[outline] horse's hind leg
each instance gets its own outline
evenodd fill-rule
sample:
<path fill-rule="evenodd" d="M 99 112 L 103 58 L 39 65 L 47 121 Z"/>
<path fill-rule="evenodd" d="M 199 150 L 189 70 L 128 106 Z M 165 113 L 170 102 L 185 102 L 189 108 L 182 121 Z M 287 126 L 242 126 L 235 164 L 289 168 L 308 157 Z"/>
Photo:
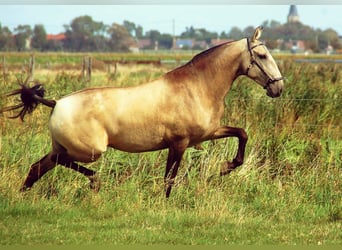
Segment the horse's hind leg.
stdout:
<path fill-rule="evenodd" d="M 25 181 L 21 189 L 21 191 L 25 191 L 31 188 L 35 182 L 39 180 L 43 175 L 56 166 L 56 163 L 51 159 L 52 153 L 49 153 L 37 162 L 32 165 L 27 176 Z"/>
<path fill-rule="evenodd" d="M 95 171 L 89 169 L 75 162 L 74 161 L 68 154 L 63 153 L 61 154 L 53 155 L 52 160 L 58 164 L 63 165 L 63 166 L 74 170 L 86 176 L 90 181 L 90 188 L 96 191 L 99 191 L 100 187 L 100 181 Z"/>

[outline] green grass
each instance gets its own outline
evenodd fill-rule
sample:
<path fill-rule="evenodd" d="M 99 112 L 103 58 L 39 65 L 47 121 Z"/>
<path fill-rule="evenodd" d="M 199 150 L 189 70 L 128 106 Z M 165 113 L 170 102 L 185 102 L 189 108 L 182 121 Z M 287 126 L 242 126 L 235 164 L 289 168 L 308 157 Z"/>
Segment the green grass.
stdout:
<path fill-rule="evenodd" d="M 237 143 L 235 138 L 203 143 L 204 151 L 188 149 L 169 200 L 164 199 L 163 180 L 167 151 L 138 154 L 130 154 L 110 149 L 96 162 L 87 166 L 100 172 L 102 187 L 98 194 L 90 190 L 88 181 L 84 176 L 63 167 L 57 167 L 37 182 L 29 192 L 20 193 L 19 189 L 27 174 L 30 165 L 48 152 L 50 145 L 47 123 L 50 112 L 48 108 L 41 106 L 22 123 L 18 120 L 10 120 L 0 115 L 0 151 L 0 245 L 102 245 L 121 244 L 248 245 L 341 245 L 342 240 L 342 135 L 341 131 L 342 117 L 341 65 L 294 64 L 285 60 L 280 66 L 288 80 L 284 95 L 279 99 L 269 99 L 260 87 L 245 78 L 239 78 L 226 99 L 226 111 L 223 121 L 227 124 L 245 128 L 249 136 L 244 165 L 226 177 L 219 177 L 221 163 L 228 159 L 232 159 L 236 151 Z M 44 83 L 48 96 L 56 98 L 87 86 L 112 85 L 118 86 L 137 85 L 159 76 L 169 69 L 162 67 L 139 66 L 119 69 L 117 75 L 110 75 L 101 71 L 95 72 L 91 83 L 84 82 L 77 71 L 36 71 L 36 79 Z M 16 80 L 11 71 L 6 80 L 0 79 L 1 93 L 14 89 Z M 0 106 L 9 105 L 13 100 L 0 99 Z"/>

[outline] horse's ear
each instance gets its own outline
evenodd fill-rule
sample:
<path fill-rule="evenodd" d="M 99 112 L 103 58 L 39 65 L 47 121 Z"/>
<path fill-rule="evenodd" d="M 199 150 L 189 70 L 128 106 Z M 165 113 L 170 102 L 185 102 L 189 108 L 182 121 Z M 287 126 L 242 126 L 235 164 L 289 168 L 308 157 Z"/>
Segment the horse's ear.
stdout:
<path fill-rule="evenodd" d="M 261 36 L 263 29 L 263 28 L 264 27 L 261 26 L 257 27 L 252 38 L 252 42 L 253 42 L 259 39 Z"/>

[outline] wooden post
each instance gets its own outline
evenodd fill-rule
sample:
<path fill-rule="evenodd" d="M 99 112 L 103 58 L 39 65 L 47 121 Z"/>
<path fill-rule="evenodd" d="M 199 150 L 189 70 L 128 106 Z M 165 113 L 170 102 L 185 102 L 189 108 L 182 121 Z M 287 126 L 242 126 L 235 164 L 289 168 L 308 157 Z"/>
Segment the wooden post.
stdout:
<path fill-rule="evenodd" d="M 35 62 L 35 58 L 33 54 L 30 57 L 28 69 L 29 81 L 32 81 L 34 77 L 34 72 Z"/>
<path fill-rule="evenodd" d="M 87 77 L 87 81 L 89 82 L 91 81 L 92 67 L 92 57 L 89 56 L 88 58 Z"/>
<path fill-rule="evenodd" d="M 117 71 L 117 61 L 115 61 L 114 64 L 114 75 L 116 75 Z"/>
<path fill-rule="evenodd" d="M 86 57 L 83 57 L 82 66 L 82 71 L 81 76 L 82 74 L 82 79 L 85 79 L 86 63 Z"/>
<path fill-rule="evenodd" d="M 7 82 L 7 70 L 6 59 L 4 55 L 2 58 L 2 69 L 3 79 L 6 84 Z"/>
<path fill-rule="evenodd" d="M 2 62 L 3 74 L 5 77 L 6 71 L 6 60 L 5 56 L 2 57 Z"/>
<path fill-rule="evenodd" d="M 92 66 L 92 57 L 88 56 L 84 56 L 83 58 L 82 73 L 82 78 L 86 80 L 88 82 L 92 81 L 91 80 Z"/>

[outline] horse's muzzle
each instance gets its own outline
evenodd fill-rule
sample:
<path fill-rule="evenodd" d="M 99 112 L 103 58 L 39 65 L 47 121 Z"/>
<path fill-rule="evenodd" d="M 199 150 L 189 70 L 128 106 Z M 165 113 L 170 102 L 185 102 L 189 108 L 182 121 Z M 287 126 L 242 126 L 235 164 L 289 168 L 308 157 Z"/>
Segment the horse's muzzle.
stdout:
<path fill-rule="evenodd" d="M 267 93 L 266 91 L 267 96 L 274 98 L 281 96 L 282 92 L 283 92 L 284 84 L 283 80 L 278 80 L 280 81 L 272 82 L 274 83 L 268 85 L 266 89 Z"/>

